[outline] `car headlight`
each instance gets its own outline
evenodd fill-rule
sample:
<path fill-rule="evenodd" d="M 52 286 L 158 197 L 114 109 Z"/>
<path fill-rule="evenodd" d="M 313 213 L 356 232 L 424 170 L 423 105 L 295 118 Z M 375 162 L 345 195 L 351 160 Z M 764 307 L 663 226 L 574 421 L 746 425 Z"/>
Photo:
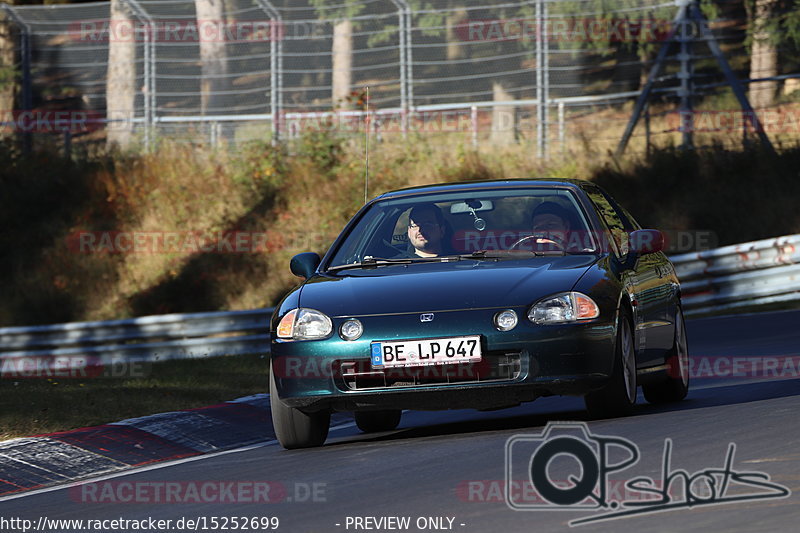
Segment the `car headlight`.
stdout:
<path fill-rule="evenodd" d="M 537 324 L 565 323 L 596 318 L 599 314 L 599 307 L 591 298 L 584 294 L 577 292 L 568 292 L 549 297 L 534 304 L 528 312 L 528 319 Z"/>
<path fill-rule="evenodd" d="M 313 309 L 299 308 L 289 311 L 280 321 L 277 328 L 277 336 L 282 339 L 305 340 L 321 339 L 327 337 L 332 332 L 332 323 L 330 318 L 322 312 Z"/>
<path fill-rule="evenodd" d="M 351 341 L 357 340 L 363 333 L 363 324 L 357 319 L 348 319 L 340 326 L 339 331 L 340 335 L 344 340 Z"/>
<path fill-rule="evenodd" d="M 500 331 L 508 331 L 512 329 L 517 325 L 518 321 L 517 314 L 512 310 L 505 310 L 498 313 L 494 316 L 494 324 L 496 328 Z"/>

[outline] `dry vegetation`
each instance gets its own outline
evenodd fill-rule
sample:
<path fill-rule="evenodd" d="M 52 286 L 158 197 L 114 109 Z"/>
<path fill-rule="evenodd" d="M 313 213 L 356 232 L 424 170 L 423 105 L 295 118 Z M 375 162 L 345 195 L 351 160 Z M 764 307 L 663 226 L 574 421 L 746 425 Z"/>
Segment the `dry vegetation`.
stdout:
<path fill-rule="evenodd" d="M 7 216 L 0 239 L 0 294 L 0 326 L 128 317 L 150 314 L 253 308 L 273 305 L 296 281 L 288 270 L 288 258 L 301 251 L 323 252 L 364 200 L 363 139 L 345 139 L 327 131 L 315 131 L 280 149 L 258 142 L 237 151 L 163 143 L 155 153 L 146 155 L 114 154 L 73 162 L 45 153 L 25 158 L 8 147 L 0 152 L 0 208 Z M 793 204 L 799 193 L 800 150 L 783 145 L 779 159 L 769 158 L 756 149 L 731 151 L 720 146 L 687 153 L 665 146 L 646 157 L 632 156 L 618 163 L 606 152 L 589 152 L 598 131 L 572 131 L 570 151 L 555 154 L 548 166 L 537 162 L 530 141 L 506 147 L 483 146 L 477 151 L 470 147 L 468 136 L 454 133 L 402 139 L 397 134 L 372 145 L 369 196 L 394 188 L 428 183 L 487 178 L 546 176 L 594 179 L 606 187 L 646 225 L 670 229 L 700 229 L 716 231 L 722 244 L 800 231 L 800 218 Z M 195 232 L 209 237 L 228 230 L 266 234 L 266 250 L 258 253 L 222 253 L 188 249 L 171 252 L 137 253 L 81 252 L 75 241 L 84 232 Z"/>

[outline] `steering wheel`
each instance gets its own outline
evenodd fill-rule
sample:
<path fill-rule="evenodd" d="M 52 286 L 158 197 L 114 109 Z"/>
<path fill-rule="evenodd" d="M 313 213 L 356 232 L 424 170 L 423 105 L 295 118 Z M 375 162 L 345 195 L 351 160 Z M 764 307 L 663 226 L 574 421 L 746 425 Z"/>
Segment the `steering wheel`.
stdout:
<path fill-rule="evenodd" d="M 523 237 L 519 239 L 508 248 L 509 251 L 512 250 L 528 240 L 537 239 L 540 241 L 536 244 L 552 244 L 556 246 L 561 250 L 566 250 L 565 245 L 553 239 L 548 238 L 537 235 L 529 235 Z"/>

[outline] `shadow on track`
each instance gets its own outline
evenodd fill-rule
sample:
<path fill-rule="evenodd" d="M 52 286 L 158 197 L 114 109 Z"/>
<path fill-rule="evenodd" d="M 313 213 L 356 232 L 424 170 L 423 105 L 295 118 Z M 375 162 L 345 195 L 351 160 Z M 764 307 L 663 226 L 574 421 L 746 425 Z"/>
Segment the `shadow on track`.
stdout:
<path fill-rule="evenodd" d="M 509 413 L 509 417 L 496 416 L 503 410 L 493 411 L 495 415 L 491 418 L 483 418 L 485 413 L 474 411 L 474 419 L 403 427 L 389 433 L 371 434 L 361 433 L 326 444 L 326 446 L 335 446 L 360 442 L 384 442 L 442 436 L 503 432 L 520 429 L 534 431 L 544 428 L 548 422 L 559 421 L 593 421 L 585 410 L 574 410 L 574 403 L 579 398 L 562 398 L 572 404 L 568 410 L 558 410 L 557 404 L 553 410 L 520 415 Z M 690 389 L 688 398 L 678 403 L 656 405 L 646 403 L 640 394 L 636 410 L 632 417 L 748 403 L 794 396 L 800 396 L 800 379 L 785 379 L 752 383 L 731 383 L 711 388 L 706 386 L 714 380 L 703 380 L 696 386 L 706 388 Z M 545 399 L 554 404 L 562 399 L 555 397 Z M 406 421 L 410 413 L 403 416 Z"/>

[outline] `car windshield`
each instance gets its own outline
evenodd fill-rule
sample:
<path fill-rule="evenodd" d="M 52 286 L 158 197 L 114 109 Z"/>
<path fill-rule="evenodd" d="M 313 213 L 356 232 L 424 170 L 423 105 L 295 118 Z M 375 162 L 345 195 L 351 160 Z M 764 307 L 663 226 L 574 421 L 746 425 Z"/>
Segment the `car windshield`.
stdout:
<path fill-rule="evenodd" d="M 339 244 L 326 268 L 332 270 L 363 266 L 375 266 L 461 259 L 465 257 L 519 258 L 540 255 L 558 255 L 595 252 L 597 247 L 584 213 L 573 192 L 567 189 L 539 188 L 457 191 L 388 199 L 374 203 Z"/>

